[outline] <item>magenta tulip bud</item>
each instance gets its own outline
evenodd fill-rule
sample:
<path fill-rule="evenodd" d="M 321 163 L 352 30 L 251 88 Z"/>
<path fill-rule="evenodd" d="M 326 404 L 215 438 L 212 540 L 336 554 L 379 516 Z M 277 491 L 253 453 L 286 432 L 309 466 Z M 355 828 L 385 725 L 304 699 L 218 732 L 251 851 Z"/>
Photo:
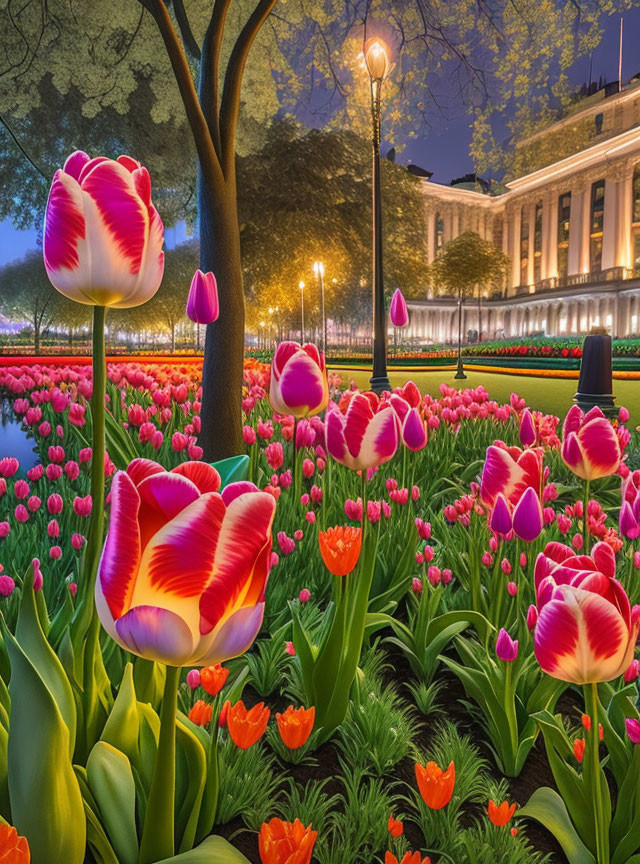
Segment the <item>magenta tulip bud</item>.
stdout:
<path fill-rule="evenodd" d="M 311 595 L 309 589 L 304 588 L 300 591 L 299 595 L 299 599 L 301 603 L 305 603 L 309 601 Z"/>
<path fill-rule="evenodd" d="M 402 434 L 403 440 L 408 449 L 415 452 L 419 451 L 425 447 L 428 439 L 426 426 L 417 409 L 412 407 L 406 414 L 402 428 Z"/>
<path fill-rule="evenodd" d="M 10 532 L 10 524 L 7 520 L 0 523 L 0 538 L 4 538 L 8 536 Z"/>
<path fill-rule="evenodd" d="M 484 552 L 481 559 L 483 565 L 487 567 L 491 566 L 493 562 L 493 558 L 488 552 Z"/>
<path fill-rule="evenodd" d="M 419 595 L 423 592 L 423 583 L 418 577 L 412 579 L 412 590 L 414 594 Z"/>
<path fill-rule="evenodd" d="M 62 550 L 60 546 L 56 545 L 51 547 L 49 554 L 50 554 L 50 558 L 55 559 L 59 559 L 62 554 Z"/>
<path fill-rule="evenodd" d="M 638 678 L 640 674 L 640 661 L 634 659 L 631 663 L 627 669 L 624 674 L 624 679 L 625 683 L 630 683 Z"/>
<path fill-rule="evenodd" d="M 452 570 L 448 568 L 442 569 L 442 580 L 445 585 L 449 584 L 452 580 L 453 576 Z"/>
<path fill-rule="evenodd" d="M 40 568 L 40 562 L 38 558 L 32 559 L 33 573 L 33 585 L 34 591 L 38 591 L 42 589 L 43 585 L 43 577 Z"/>
<path fill-rule="evenodd" d="M 15 588 L 15 581 L 9 576 L 5 574 L 0 574 L 0 595 L 5 597 L 10 596 Z"/>
<path fill-rule="evenodd" d="M 538 495 L 533 487 L 529 486 L 524 492 L 515 507 L 513 514 L 513 530 L 516 535 L 527 542 L 531 542 L 537 538 L 541 533 L 543 529 L 543 516 L 542 507 Z"/>
<path fill-rule="evenodd" d="M 315 512 L 310 510 L 305 513 L 305 518 L 308 523 L 313 524 L 316 522 L 316 516 Z"/>
<path fill-rule="evenodd" d="M 532 631 L 535 629 L 537 623 L 538 615 L 538 611 L 536 605 L 530 605 L 527 615 L 526 623 L 529 630 Z"/>
<path fill-rule="evenodd" d="M 640 744 L 640 721 L 633 718 L 627 718 L 625 721 L 625 726 L 628 737 L 633 744 Z"/>
<path fill-rule="evenodd" d="M 525 409 L 522 414 L 520 421 L 519 437 L 523 447 L 530 447 L 536 442 L 536 432 L 532 414 L 529 409 Z"/>
<path fill-rule="evenodd" d="M 72 547 L 77 551 L 81 549 L 85 542 L 85 538 L 82 534 L 78 533 L 74 533 L 71 538 Z"/>
<path fill-rule="evenodd" d="M 425 540 L 430 539 L 431 535 L 431 527 L 430 523 L 425 521 L 418 517 L 414 519 L 414 523 L 418 532 L 420 539 Z"/>
<path fill-rule="evenodd" d="M 512 662 L 517 658 L 518 652 L 518 640 L 513 640 L 505 629 L 501 627 L 496 643 L 496 654 L 498 658 L 506 662 Z"/>
<path fill-rule="evenodd" d="M 527 557 L 526 553 L 522 552 L 519 559 L 521 568 L 525 568 L 527 565 Z"/>
<path fill-rule="evenodd" d="M 216 278 L 212 272 L 203 273 L 199 268 L 193 277 L 190 288 L 186 308 L 187 317 L 196 324 L 208 324 L 217 320 L 219 316 L 219 305 Z"/>
<path fill-rule="evenodd" d="M 189 687 L 192 691 L 196 690 L 200 685 L 201 679 L 200 671 L 197 669 L 192 669 L 187 673 L 186 680 Z"/>
<path fill-rule="evenodd" d="M 494 533 L 506 538 L 512 532 L 512 519 L 509 506 L 505 497 L 502 493 L 499 493 L 496 499 L 494 507 L 491 515 L 490 524 L 490 528 Z"/>
<path fill-rule="evenodd" d="M 518 592 L 518 588 L 516 583 L 510 580 L 507 584 L 507 592 L 508 592 L 510 596 L 514 597 L 516 596 Z"/>
<path fill-rule="evenodd" d="M 390 306 L 390 319 L 392 324 L 397 327 L 405 327 L 408 323 L 409 317 L 406 302 L 400 289 L 396 289 L 393 295 Z"/>
<path fill-rule="evenodd" d="M 69 593 L 73 599 L 74 598 L 75 598 L 77 594 L 78 587 L 77 583 L 71 582 L 68 586 Z"/>
<path fill-rule="evenodd" d="M 285 644 L 285 649 L 286 653 L 290 656 L 295 656 L 296 653 L 294 645 L 292 641 L 287 641 Z"/>
<path fill-rule="evenodd" d="M 500 565 L 502 570 L 503 574 L 508 575 L 512 572 L 511 564 L 507 558 L 503 558 Z"/>

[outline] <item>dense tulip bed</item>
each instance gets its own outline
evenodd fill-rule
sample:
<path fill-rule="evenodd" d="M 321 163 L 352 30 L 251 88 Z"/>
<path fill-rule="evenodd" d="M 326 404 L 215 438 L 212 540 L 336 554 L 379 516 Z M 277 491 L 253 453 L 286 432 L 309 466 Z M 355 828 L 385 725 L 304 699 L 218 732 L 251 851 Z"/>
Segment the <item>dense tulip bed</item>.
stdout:
<path fill-rule="evenodd" d="M 640 480 L 637 436 L 626 429 L 624 408 L 613 424 L 599 413 L 570 409 L 565 420 L 529 411 L 518 395 L 498 406 L 484 389 L 458 391 L 443 384 L 439 399 L 423 396 L 411 382 L 383 398 L 344 387 L 339 375 L 326 375 L 316 348 L 284 342 L 270 367 L 247 359 L 243 403 L 246 456 L 210 467 L 197 443 L 201 392 L 198 365 L 109 364 L 106 389 L 106 539 L 96 582 L 95 618 L 82 584 L 91 501 L 92 371 L 86 366 L 17 365 L 0 369 L 0 384 L 37 448 L 38 462 L 27 470 L 8 455 L 0 460 L 0 586 L 4 639 L 0 693 L 0 814 L 16 828 L 2 827 L 0 845 L 16 862 L 83 861 L 86 849 L 95 862 L 192 861 L 345 864 L 360 862 L 533 862 L 569 860 L 571 864 L 640 861 L 640 737 L 635 650 L 640 616 Z M 83 635 L 84 664 L 73 648 Z"/>

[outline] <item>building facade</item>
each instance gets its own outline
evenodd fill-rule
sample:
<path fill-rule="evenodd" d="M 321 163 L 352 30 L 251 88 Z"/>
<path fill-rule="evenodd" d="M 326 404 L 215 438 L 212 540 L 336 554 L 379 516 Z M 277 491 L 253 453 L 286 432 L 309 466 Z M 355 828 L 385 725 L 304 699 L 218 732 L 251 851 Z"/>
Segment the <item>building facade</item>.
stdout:
<path fill-rule="evenodd" d="M 616 338 L 640 334 L 640 79 L 635 79 L 618 92 L 601 91 L 577 104 L 570 115 L 516 145 L 513 163 L 524 173 L 507 183 L 502 194 L 485 194 L 479 189 L 440 185 L 423 180 L 428 229 L 427 256 L 430 263 L 444 244 L 465 231 L 474 231 L 503 250 L 511 260 L 506 281 L 475 301 L 466 300 L 462 330 L 464 339 L 480 332 L 485 339 L 541 334 L 554 335 L 586 333 L 593 327 L 606 328 Z M 437 285 L 431 297 L 409 303 L 411 317 L 408 336 L 414 340 L 434 343 L 457 341 L 457 308 L 455 298 L 438 296 Z"/>

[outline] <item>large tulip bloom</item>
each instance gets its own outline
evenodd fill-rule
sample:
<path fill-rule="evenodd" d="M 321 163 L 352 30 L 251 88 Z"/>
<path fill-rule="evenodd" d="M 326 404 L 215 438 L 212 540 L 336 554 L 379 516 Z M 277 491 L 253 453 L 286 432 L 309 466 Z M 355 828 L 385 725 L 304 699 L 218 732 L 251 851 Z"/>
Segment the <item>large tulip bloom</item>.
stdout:
<path fill-rule="evenodd" d="M 527 488 L 532 487 L 540 496 L 542 485 L 542 470 L 543 450 L 539 448 L 522 449 L 514 446 L 510 447 L 498 439 L 487 450 L 481 481 L 480 498 L 486 506 L 493 508 L 498 495 L 502 494 L 510 504 L 516 505 Z"/>
<path fill-rule="evenodd" d="M 270 566 L 272 525 L 276 504 L 272 496 L 245 482 L 230 484 L 219 494 L 220 477 L 212 466 L 197 462 L 186 462 L 169 472 L 151 460 L 137 459 L 112 479 L 110 525 L 100 564 L 95 594 L 98 613 L 104 628 L 117 643 L 134 654 L 175 666 L 214 665 L 247 651 L 260 630 L 264 611 L 264 595 Z"/>
<path fill-rule="evenodd" d="M 275 413 L 289 414 L 299 418 L 317 414 L 326 408 L 329 396 L 324 356 L 313 343 L 309 343 L 302 346 L 298 342 L 288 341 L 279 344 L 275 352 L 271 368 L 269 395 L 270 404 Z"/>
<path fill-rule="evenodd" d="M 621 456 L 619 440 L 613 427 L 597 405 L 586 414 L 575 404 L 567 413 L 563 426 L 562 458 L 572 472 L 586 481 L 590 481 L 613 474 L 618 468 Z"/>
<path fill-rule="evenodd" d="M 398 446 L 401 430 L 397 412 L 387 403 L 382 404 L 375 413 L 369 399 L 363 393 L 356 393 L 350 400 L 344 414 L 337 407 L 327 413 L 325 423 L 326 449 L 335 460 L 354 470 L 364 470 L 389 461 L 395 454 Z"/>
<path fill-rule="evenodd" d="M 628 475 L 623 482 L 621 491 L 622 499 L 619 521 L 619 525 L 620 533 L 629 539 L 637 539 L 640 535 L 640 470 L 636 470 Z"/>
<path fill-rule="evenodd" d="M 79 303 L 124 308 L 140 305 L 150 299 L 157 291 L 163 275 L 164 263 L 162 222 L 151 200 L 151 183 L 147 169 L 129 156 L 120 156 L 116 161 L 103 157 L 91 158 L 83 151 L 76 151 L 54 175 L 46 210 L 43 246 L 45 268 L 51 282 L 61 294 Z"/>
<path fill-rule="evenodd" d="M 615 577 L 616 568 L 614 552 L 605 542 L 594 545 L 591 556 L 575 554 L 574 549 L 552 541 L 537 558 L 534 572 L 537 606 L 530 608 L 528 622 L 534 629 L 534 650 L 540 666 L 547 674 L 564 681 L 581 684 L 609 681 L 624 673 L 632 661 L 640 623 L 640 606 L 631 607 L 624 589 Z"/>

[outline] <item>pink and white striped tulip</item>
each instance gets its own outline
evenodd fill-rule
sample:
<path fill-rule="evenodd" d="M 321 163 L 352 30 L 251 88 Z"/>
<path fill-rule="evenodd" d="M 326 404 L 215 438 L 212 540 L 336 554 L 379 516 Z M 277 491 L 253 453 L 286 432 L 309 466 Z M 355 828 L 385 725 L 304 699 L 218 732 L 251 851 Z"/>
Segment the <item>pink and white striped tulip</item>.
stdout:
<path fill-rule="evenodd" d="M 613 427 L 597 405 L 586 414 L 575 404 L 567 413 L 563 426 L 563 438 L 561 454 L 565 463 L 573 473 L 585 480 L 590 481 L 615 473 L 620 462 L 621 454 L 619 440 Z"/>
<path fill-rule="evenodd" d="M 590 556 L 577 554 L 568 546 L 552 541 L 537 558 L 534 571 L 537 605 L 530 607 L 527 623 L 534 631 L 534 650 L 540 666 L 547 674 L 564 681 L 580 684 L 610 681 L 625 673 L 632 661 L 640 623 L 640 606 L 631 607 L 625 590 L 615 577 L 616 571 L 615 555 L 610 546 L 603 542 L 596 543 Z"/>
<path fill-rule="evenodd" d="M 157 291 L 163 275 L 164 263 L 162 222 L 151 200 L 151 183 L 147 169 L 129 156 L 121 156 L 116 160 L 100 157 L 91 158 L 82 151 L 76 151 L 68 157 L 63 168 L 55 172 L 46 209 L 43 245 L 44 261 L 49 279 L 59 292 L 70 299 L 83 304 L 125 308 L 138 306 L 150 299 Z"/>
<path fill-rule="evenodd" d="M 313 343 L 308 343 L 303 346 L 296 342 L 288 341 L 279 344 L 274 354 L 270 375 L 269 400 L 274 413 L 287 414 L 300 418 L 320 413 L 326 408 L 329 398 L 324 356 Z"/>
<path fill-rule="evenodd" d="M 481 480 L 480 497 L 485 505 L 492 508 L 498 495 L 502 494 L 510 504 L 516 505 L 527 488 L 531 486 L 539 497 L 542 490 L 542 470 L 543 450 L 539 448 L 522 449 L 517 447 L 510 447 L 498 439 L 487 448 L 486 457 Z"/>
<path fill-rule="evenodd" d="M 106 631 L 121 647 L 139 656 L 176 666 L 213 665 L 244 653 L 256 638 L 263 619 L 265 589 L 271 564 L 272 528 L 276 504 L 273 497 L 247 482 L 231 483 L 219 494 L 220 477 L 212 465 L 188 461 L 168 472 L 152 460 L 136 459 L 123 471 L 116 473 L 111 488 L 111 514 L 109 530 L 101 559 L 95 593 L 97 612 Z"/>
<path fill-rule="evenodd" d="M 219 316 L 219 305 L 216 280 L 213 272 L 203 273 L 199 268 L 193 276 L 186 305 L 186 313 L 188 318 L 196 324 L 208 324 L 217 320 Z"/>
<path fill-rule="evenodd" d="M 400 438 L 401 431 L 400 422 L 396 413 L 387 403 L 381 404 L 375 413 L 370 399 L 361 393 L 356 393 L 350 400 L 344 414 L 338 408 L 328 411 L 325 421 L 326 449 L 334 459 L 352 470 L 365 470 L 382 464 L 392 459 L 396 452 Z"/>

